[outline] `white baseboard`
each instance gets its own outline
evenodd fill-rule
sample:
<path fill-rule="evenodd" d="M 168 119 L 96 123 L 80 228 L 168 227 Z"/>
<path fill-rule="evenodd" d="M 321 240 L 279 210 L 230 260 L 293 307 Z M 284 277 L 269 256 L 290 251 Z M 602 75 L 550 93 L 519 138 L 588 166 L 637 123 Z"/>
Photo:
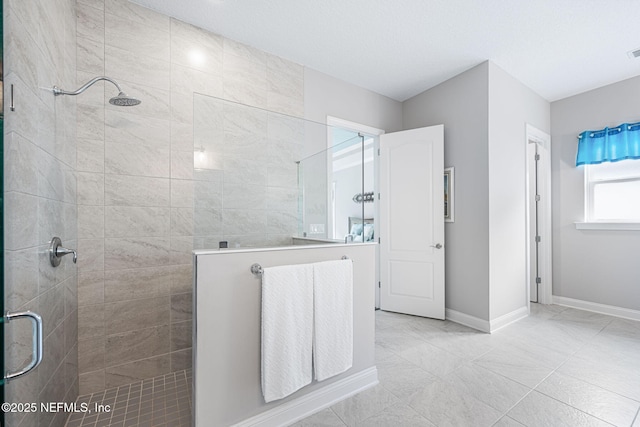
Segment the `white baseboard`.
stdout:
<path fill-rule="evenodd" d="M 529 315 L 529 310 L 527 306 L 525 306 L 490 321 L 490 332 L 492 333 Z"/>
<path fill-rule="evenodd" d="M 553 298 L 553 303 L 559 305 L 584 310 L 598 313 L 633 320 L 640 321 L 640 311 L 631 309 L 580 300 L 554 295 Z"/>
<path fill-rule="evenodd" d="M 529 309 L 525 306 L 505 315 L 493 320 L 489 321 L 472 316 L 450 309 L 445 309 L 445 316 L 447 320 L 464 325 L 483 332 L 491 333 L 529 315 Z"/>
<path fill-rule="evenodd" d="M 307 394 L 266 411 L 236 424 L 231 427 L 277 427 L 290 425 L 338 402 L 378 384 L 377 368 L 374 366 L 331 384 L 325 387 Z"/>
<path fill-rule="evenodd" d="M 447 308 L 445 311 L 445 318 L 450 321 L 464 325 L 480 331 L 490 333 L 491 331 L 489 322 L 485 320 L 472 316 Z"/>

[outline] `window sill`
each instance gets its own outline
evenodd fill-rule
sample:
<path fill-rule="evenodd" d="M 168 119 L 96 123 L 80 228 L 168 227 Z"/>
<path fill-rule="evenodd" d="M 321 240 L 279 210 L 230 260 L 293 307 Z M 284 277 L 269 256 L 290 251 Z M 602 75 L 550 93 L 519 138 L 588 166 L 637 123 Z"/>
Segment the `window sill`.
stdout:
<path fill-rule="evenodd" d="M 581 230 L 623 230 L 621 231 L 629 230 L 633 230 L 640 231 L 640 222 L 574 222 L 576 229 Z"/>

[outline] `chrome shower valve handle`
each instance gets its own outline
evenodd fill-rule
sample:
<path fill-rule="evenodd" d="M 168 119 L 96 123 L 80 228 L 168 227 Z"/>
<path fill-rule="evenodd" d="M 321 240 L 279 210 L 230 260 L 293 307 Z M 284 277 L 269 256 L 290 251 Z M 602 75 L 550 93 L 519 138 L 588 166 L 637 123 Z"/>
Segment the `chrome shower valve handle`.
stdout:
<path fill-rule="evenodd" d="M 77 263 L 77 254 L 76 250 L 66 248 L 61 246 L 62 244 L 60 237 L 53 237 L 50 244 L 49 251 L 49 256 L 52 267 L 57 267 L 61 261 L 61 257 L 68 254 L 73 254 L 73 263 Z"/>
<path fill-rule="evenodd" d="M 76 250 L 64 248 L 65 247 L 58 247 L 56 251 L 56 254 L 58 258 L 68 254 L 73 254 L 73 263 L 77 263 L 77 254 Z"/>

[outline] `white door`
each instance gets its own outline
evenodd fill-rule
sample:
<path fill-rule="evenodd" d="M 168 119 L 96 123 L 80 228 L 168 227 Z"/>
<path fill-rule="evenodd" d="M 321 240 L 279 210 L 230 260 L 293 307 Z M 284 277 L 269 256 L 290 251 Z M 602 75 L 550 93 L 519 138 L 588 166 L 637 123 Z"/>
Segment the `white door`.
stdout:
<path fill-rule="evenodd" d="M 444 319 L 445 312 L 444 297 L 444 196 L 443 125 L 380 135 L 380 309 L 385 310 L 440 319 Z"/>

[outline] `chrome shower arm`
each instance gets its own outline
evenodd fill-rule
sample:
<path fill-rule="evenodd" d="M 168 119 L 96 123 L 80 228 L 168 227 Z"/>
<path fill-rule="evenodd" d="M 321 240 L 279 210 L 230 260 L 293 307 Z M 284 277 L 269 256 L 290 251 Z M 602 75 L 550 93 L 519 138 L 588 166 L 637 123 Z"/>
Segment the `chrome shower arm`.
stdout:
<path fill-rule="evenodd" d="M 71 92 L 72 91 L 66 91 L 56 86 L 53 86 L 52 90 L 55 96 L 62 95 L 76 95 L 80 94 L 97 82 L 102 80 L 106 80 L 115 85 L 119 92 L 123 92 L 120 87 L 113 79 L 105 76 L 100 76 L 92 79 L 75 91 Z"/>
<path fill-rule="evenodd" d="M 92 79 L 75 91 L 67 91 L 53 85 L 52 91 L 55 96 L 64 95 L 78 95 L 82 93 L 91 86 L 97 82 L 103 80 L 110 82 L 118 89 L 118 95 L 109 99 L 109 103 L 116 106 L 133 106 L 141 104 L 141 100 L 131 97 L 124 93 L 116 81 L 106 76 L 99 76 Z"/>

